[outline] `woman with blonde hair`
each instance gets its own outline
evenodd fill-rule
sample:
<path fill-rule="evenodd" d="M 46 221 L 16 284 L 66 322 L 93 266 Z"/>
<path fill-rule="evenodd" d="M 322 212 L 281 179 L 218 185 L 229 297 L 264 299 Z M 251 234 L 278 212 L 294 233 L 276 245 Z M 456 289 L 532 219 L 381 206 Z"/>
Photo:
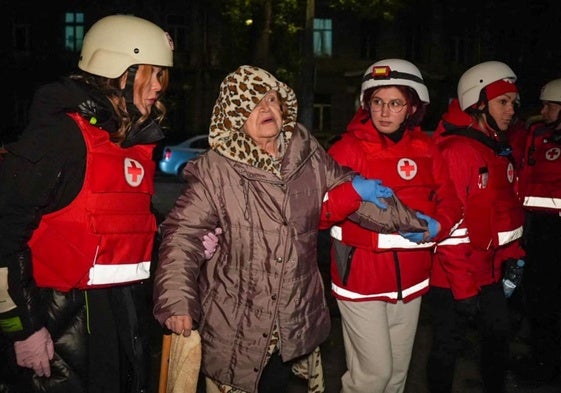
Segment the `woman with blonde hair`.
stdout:
<path fill-rule="evenodd" d="M 147 392 L 150 372 L 148 296 L 145 283 L 149 276 L 156 221 L 151 209 L 155 168 L 152 153 L 156 143 L 164 137 L 160 124 L 166 114 L 161 98 L 168 84 L 168 69 L 173 63 L 173 46 L 168 34 L 152 22 L 130 15 L 113 15 L 98 20 L 85 35 L 79 62 L 80 73 L 43 86 L 36 92 L 30 111 L 31 120 L 18 142 L 7 146 L 8 153 L 0 171 L 0 327 L 3 336 L 13 343 L 2 357 L 2 366 L 8 370 L 0 387 L 14 392 L 135 393 Z"/>

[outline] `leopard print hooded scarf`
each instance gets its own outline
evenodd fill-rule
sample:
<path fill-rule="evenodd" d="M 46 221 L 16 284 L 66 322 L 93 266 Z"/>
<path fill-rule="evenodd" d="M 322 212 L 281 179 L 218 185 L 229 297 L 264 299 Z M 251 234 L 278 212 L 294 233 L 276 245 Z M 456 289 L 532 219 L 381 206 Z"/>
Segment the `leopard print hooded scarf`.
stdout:
<path fill-rule="evenodd" d="M 297 117 L 297 101 L 295 93 L 289 86 L 275 78 L 272 74 L 256 66 L 243 65 L 225 77 L 220 86 L 220 91 L 212 112 L 209 134 L 210 147 L 220 154 L 236 161 L 248 164 L 280 176 L 280 159 L 276 159 L 258 147 L 254 141 L 242 129 L 249 115 L 269 91 L 274 90 L 279 93 L 283 106 L 283 124 L 279 139 L 279 150 L 281 157 L 285 153 L 288 142 L 296 125 Z"/>

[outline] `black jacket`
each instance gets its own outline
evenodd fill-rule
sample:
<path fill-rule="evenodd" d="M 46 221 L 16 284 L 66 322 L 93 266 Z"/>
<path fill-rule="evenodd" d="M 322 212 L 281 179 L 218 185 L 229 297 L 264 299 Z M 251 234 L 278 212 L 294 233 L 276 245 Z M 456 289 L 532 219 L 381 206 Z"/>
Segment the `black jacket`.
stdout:
<path fill-rule="evenodd" d="M 144 283 L 88 291 L 76 290 L 64 293 L 48 288 L 37 288 L 33 282 L 31 256 L 27 243 L 43 214 L 59 210 L 70 203 L 80 191 L 84 179 L 86 148 L 80 130 L 66 112 L 79 112 L 85 117 L 94 115 L 100 120 L 97 124 L 109 132 L 116 129 L 112 107 L 107 99 L 81 81 L 70 78 L 64 78 L 59 81 L 41 87 L 36 93 L 30 109 L 30 122 L 17 142 L 7 146 L 8 153 L 0 169 L 0 269 L 7 268 L 9 295 L 16 304 L 16 308 L 0 314 L 0 357 L 2 365 L 0 372 L 0 392 L 87 392 L 89 382 L 105 381 L 108 392 L 142 392 L 146 390 L 149 362 L 148 327 L 151 322 L 149 301 L 151 289 Z M 51 378 L 39 378 L 29 369 L 16 367 L 12 341 L 25 339 L 43 326 L 47 327 L 55 344 L 55 356 L 51 364 Z M 140 132 L 130 136 L 133 142 L 154 143 L 164 135 L 154 122 Z M 21 320 L 22 329 L 2 329 L 3 322 L 15 319 Z"/>

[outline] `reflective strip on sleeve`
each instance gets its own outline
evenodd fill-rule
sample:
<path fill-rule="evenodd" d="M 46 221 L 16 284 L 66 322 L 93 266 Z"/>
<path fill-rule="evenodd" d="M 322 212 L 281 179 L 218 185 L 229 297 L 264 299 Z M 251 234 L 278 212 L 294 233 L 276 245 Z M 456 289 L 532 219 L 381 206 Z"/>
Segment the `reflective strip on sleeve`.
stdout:
<path fill-rule="evenodd" d="M 11 333 L 24 330 L 23 329 L 23 328 L 20 318 L 16 316 L 17 317 L 12 317 L 4 319 L 0 319 L 0 331 L 2 331 L 6 333 Z"/>
<path fill-rule="evenodd" d="M 452 245 L 465 244 L 470 243 L 470 239 L 467 233 L 467 228 L 457 228 L 452 231 L 449 237 L 444 239 L 438 243 L 438 246 L 447 246 Z"/>
<path fill-rule="evenodd" d="M 523 231 L 523 226 L 519 226 L 519 227 L 515 229 L 510 231 L 500 232 L 498 234 L 498 244 L 500 245 L 504 245 L 516 240 L 522 237 Z"/>
<path fill-rule="evenodd" d="M 524 198 L 523 206 L 528 207 L 547 208 L 557 210 L 561 210 L 561 198 L 543 197 L 528 196 Z"/>

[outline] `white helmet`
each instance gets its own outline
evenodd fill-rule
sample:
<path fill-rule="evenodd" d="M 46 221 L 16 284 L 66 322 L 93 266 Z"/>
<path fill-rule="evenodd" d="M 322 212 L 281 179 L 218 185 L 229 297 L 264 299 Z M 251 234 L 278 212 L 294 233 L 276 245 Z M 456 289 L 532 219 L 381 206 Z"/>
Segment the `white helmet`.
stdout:
<path fill-rule="evenodd" d="M 549 101 L 561 103 L 561 79 L 554 79 L 543 86 L 541 90 L 540 97 L 540 101 Z"/>
<path fill-rule="evenodd" d="M 138 64 L 146 64 L 165 67 L 171 67 L 173 63 L 173 43 L 169 35 L 156 25 L 144 19 L 129 15 L 113 15 L 101 19 L 94 24 L 85 35 L 78 65 L 80 69 L 95 75 L 111 78 L 116 78 L 123 74 L 130 66 Z"/>
<path fill-rule="evenodd" d="M 428 90 L 424 83 L 423 78 L 418 68 L 410 62 L 402 59 L 385 59 L 372 64 L 364 73 L 361 87 L 360 102 L 365 107 L 363 100 L 364 92 L 369 88 L 391 85 L 402 85 L 410 87 L 415 90 L 421 101 L 426 104 L 430 103 Z"/>
<path fill-rule="evenodd" d="M 458 98 L 462 111 L 479 101 L 480 94 L 481 90 L 492 83 L 501 80 L 505 80 L 513 84 L 517 81 L 517 76 L 509 66 L 499 61 L 488 61 L 476 65 L 465 71 L 459 80 L 457 90 Z"/>

